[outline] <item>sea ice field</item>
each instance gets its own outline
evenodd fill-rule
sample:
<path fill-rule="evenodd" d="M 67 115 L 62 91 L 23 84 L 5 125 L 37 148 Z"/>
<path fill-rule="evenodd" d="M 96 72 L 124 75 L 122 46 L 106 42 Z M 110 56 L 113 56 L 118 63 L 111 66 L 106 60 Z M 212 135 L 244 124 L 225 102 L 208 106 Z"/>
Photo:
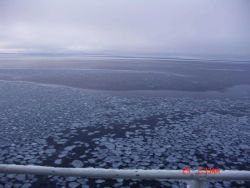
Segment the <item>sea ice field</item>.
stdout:
<path fill-rule="evenodd" d="M 77 69 L 77 86 L 70 83 L 74 70 L 67 70 L 67 74 L 63 74 L 59 69 L 49 68 L 44 69 L 8 67 L 0 66 L 0 163 L 9 164 L 28 164 L 64 167 L 94 167 L 122 169 L 181 169 L 185 166 L 189 166 L 194 169 L 201 167 L 212 167 L 224 170 L 250 170 L 250 87 L 239 93 L 238 89 L 248 84 L 250 79 L 246 81 L 250 65 L 241 65 L 245 67 L 235 72 L 234 65 L 220 65 L 219 69 L 222 79 L 218 79 L 219 86 L 212 86 L 215 84 L 214 77 L 207 80 L 198 80 L 203 76 L 209 76 L 208 70 L 217 71 L 209 64 L 198 65 L 199 69 L 204 69 L 205 75 L 198 71 L 183 75 L 184 68 L 177 68 L 172 64 L 168 75 L 159 72 L 149 73 L 149 77 L 142 76 L 148 67 L 144 65 L 144 72 L 137 74 L 133 72 L 132 76 L 139 76 L 132 85 L 126 78 L 131 78 L 131 72 L 123 67 L 129 73 L 119 80 L 108 78 L 110 85 L 104 81 L 92 88 L 84 80 L 88 78 L 95 83 L 99 80 L 106 78 L 109 66 L 103 64 L 106 76 L 90 73 L 91 76 L 85 75 L 86 70 L 82 73 Z M 145 180 L 131 180 L 119 179 L 115 180 L 91 179 L 71 177 L 0 174 L 0 188 L 68 187 L 72 188 L 85 187 L 134 187 L 185 187 L 185 183 L 174 181 L 157 180 L 153 181 Z M 210 187 L 250 187 L 250 182 L 239 181 L 210 182 Z M 183 84 L 183 91 L 180 85 L 164 85 L 164 81 L 168 78 L 174 80 L 174 84 Z M 64 80 L 70 80 L 63 84 L 59 78 L 64 75 Z M 133 88 L 140 84 L 138 91 Z M 178 74 L 172 70 L 182 70 Z M 56 78 L 57 82 L 48 82 Z M 193 70 L 189 67 L 189 71 L 195 71 L 195 65 Z M 122 86 L 122 79 L 126 80 Z M 238 79 L 227 80 L 234 77 Z M 217 73 L 212 74 L 219 77 Z M 148 79 L 150 84 L 146 85 Z M 197 82 L 193 83 L 196 77 Z M 83 78 L 78 77 L 83 74 Z M 143 81 L 144 85 L 140 85 Z"/>

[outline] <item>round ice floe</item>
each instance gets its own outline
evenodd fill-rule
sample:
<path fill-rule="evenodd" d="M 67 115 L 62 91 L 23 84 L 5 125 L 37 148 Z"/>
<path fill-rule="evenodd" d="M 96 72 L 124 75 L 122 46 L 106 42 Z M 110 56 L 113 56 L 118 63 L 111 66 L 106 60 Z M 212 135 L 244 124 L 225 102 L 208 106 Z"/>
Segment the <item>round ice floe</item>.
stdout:
<path fill-rule="evenodd" d="M 72 165 L 72 166 L 76 167 L 74 168 L 79 168 L 83 167 L 83 163 L 79 160 L 75 160 L 71 163 Z"/>
<path fill-rule="evenodd" d="M 17 174 L 15 178 L 19 181 L 24 181 L 26 178 L 26 176 L 22 174 L 19 174 L 18 176 Z"/>
<path fill-rule="evenodd" d="M 22 185 L 21 188 L 27 188 L 31 187 L 31 184 L 30 183 L 26 183 Z"/>
<path fill-rule="evenodd" d="M 75 188 L 79 186 L 80 184 L 76 182 L 71 182 L 68 184 L 69 188 Z"/>
<path fill-rule="evenodd" d="M 77 180 L 77 177 L 68 177 L 67 176 L 66 181 L 73 182 Z"/>
<path fill-rule="evenodd" d="M 74 146 L 68 146 L 64 148 L 64 150 L 69 151 L 73 150 L 76 146 L 72 145 Z"/>
<path fill-rule="evenodd" d="M 44 151 L 46 152 L 44 153 L 48 153 L 46 154 L 51 155 L 57 151 L 54 149 L 48 149 Z"/>
<path fill-rule="evenodd" d="M 88 162 L 91 163 L 95 163 L 96 162 L 95 159 L 88 159 Z"/>
<path fill-rule="evenodd" d="M 99 179 L 95 181 L 97 184 L 100 184 L 105 182 L 105 180 L 101 179 Z"/>
<path fill-rule="evenodd" d="M 57 159 L 56 161 L 55 159 L 55 164 L 59 165 L 62 164 L 62 159 Z"/>

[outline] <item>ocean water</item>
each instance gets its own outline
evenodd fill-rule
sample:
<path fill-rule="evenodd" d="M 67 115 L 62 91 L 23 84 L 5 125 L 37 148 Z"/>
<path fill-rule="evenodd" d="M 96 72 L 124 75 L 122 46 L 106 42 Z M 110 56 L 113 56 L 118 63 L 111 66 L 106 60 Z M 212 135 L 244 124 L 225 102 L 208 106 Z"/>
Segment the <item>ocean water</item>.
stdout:
<path fill-rule="evenodd" d="M 194 169 L 201 167 L 211 167 L 225 169 L 250 170 L 250 64 L 246 63 L 199 61 L 127 59 L 83 60 L 60 61 L 42 59 L 44 60 L 0 61 L 0 163 L 13 164 L 28 164 L 70 167 L 90 167 L 138 169 L 181 169 L 185 166 L 189 166 Z M 172 187 L 184 187 L 184 183 L 166 181 L 126 180 L 121 179 L 113 180 L 90 179 L 69 177 L 10 175 L 0 174 L 0 186 L 13 187 L 91 187 Z M 248 182 L 214 182 L 210 183 L 210 187 L 250 187 Z"/>

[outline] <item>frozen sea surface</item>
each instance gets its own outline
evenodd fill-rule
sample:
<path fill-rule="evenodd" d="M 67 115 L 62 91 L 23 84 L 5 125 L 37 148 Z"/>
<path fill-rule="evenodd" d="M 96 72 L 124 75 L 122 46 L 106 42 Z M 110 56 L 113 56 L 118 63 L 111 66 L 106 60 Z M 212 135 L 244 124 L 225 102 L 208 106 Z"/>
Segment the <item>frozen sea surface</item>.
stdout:
<path fill-rule="evenodd" d="M 158 60 L 154 59 L 142 60 L 127 60 L 123 59 L 111 60 L 58 60 L 49 59 L 39 60 L 0 60 L 0 80 L 26 81 L 47 84 L 52 84 L 63 85 L 86 89 L 117 91 L 151 90 L 155 91 L 166 90 L 202 92 L 207 91 L 224 91 L 229 88 L 241 85 L 250 85 L 250 63 L 243 63 L 239 62 L 235 63 L 229 61 L 225 62 L 211 62 L 204 60 L 199 61 L 167 60 Z"/>
<path fill-rule="evenodd" d="M 17 164 L 29 164 L 74 167 L 92 167 L 142 169 L 180 169 L 187 164 L 190 168 L 207 167 L 214 167 L 224 169 L 250 170 L 250 98 L 205 98 L 183 97 L 149 97 L 129 97 L 87 92 L 81 89 L 60 86 L 54 87 L 29 83 L 0 81 L 0 163 Z M 69 177 L 10 175 L 0 174 L 0 187 L 77 187 L 103 187 L 107 186 L 116 187 L 166 187 L 175 186 L 183 187 L 184 183 L 161 181 L 114 180 L 88 179 Z M 250 183 L 240 182 L 219 182 L 211 183 L 211 186 L 222 187 L 249 187 Z"/>

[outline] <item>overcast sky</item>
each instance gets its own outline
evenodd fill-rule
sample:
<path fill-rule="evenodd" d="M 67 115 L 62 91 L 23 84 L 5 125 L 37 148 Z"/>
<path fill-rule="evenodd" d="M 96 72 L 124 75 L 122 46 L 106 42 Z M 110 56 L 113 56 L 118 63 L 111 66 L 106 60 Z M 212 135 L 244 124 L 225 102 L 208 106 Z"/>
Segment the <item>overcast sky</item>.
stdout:
<path fill-rule="evenodd" d="M 36 51 L 43 52 L 67 52 L 76 51 L 89 53 L 124 54 L 128 54 L 133 55 L 137 54 L 154 55 L 162 54 L 169 55 L 192 56 L 201 56 L 250 57 L 250 0 L 42 0 L 38 1 L 34 0 L 0 0 L 0 52 L 32 52 Z"/>

